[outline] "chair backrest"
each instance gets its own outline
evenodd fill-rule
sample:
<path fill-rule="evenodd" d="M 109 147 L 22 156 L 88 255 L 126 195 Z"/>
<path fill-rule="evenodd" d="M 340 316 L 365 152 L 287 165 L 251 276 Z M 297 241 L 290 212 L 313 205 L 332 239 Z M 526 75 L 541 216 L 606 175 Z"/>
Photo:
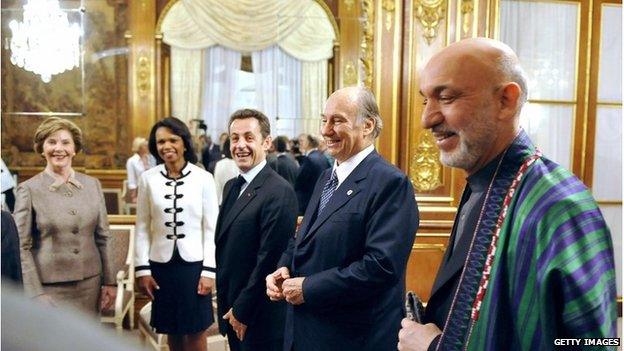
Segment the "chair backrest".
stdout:
<path fill-rule="evenodd" d="M 108 214 L 121 214 L 122 204 L 122 198 L 121 189 L 115 188 L 104 188 L 102 189 Z"/>
<path fill-rule="evenodd" d="M 110 248 L 111 259 L 113 267 L 113 271 L 115 274 L 120 270 L 124 269 L 125 265 L 129 265 L 129 278 L 133 280 L 134 278 L 134 262 L 133 258 L 134 252 L 134 247 L 135 225 L 109 225 L 110 235 L 110 240 L 109 244 Z"/>

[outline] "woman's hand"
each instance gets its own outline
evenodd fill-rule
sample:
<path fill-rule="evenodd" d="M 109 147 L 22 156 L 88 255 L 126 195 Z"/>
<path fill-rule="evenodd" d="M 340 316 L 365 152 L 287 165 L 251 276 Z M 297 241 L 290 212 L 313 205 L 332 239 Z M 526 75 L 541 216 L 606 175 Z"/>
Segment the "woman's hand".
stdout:
<path fill-rule="evenodd" d="M 138 284 L 141 290 L 152 300 L 154 300 L 154 296 L 153 292 L 159 289 L 159 287 L 154 279 L 151 275 L 147 275 L 149 276 L 143 276 L 138 278 Z"/>
<path fill-rule="evenodd" d="M 100 299 L 100 311 L 104 311 L 109 309 L 114 304 L 116 297 L 117 292 L 117 288 L 114 286 L 103 286 L 102 289 Z"/>
<path fill-rule="evenodd" d="M 198 284 L 197 293 L 200 295 L 208 295 L 212 291 L 214 284 L 215 280 L 212 278 L 201 276 Z"/>

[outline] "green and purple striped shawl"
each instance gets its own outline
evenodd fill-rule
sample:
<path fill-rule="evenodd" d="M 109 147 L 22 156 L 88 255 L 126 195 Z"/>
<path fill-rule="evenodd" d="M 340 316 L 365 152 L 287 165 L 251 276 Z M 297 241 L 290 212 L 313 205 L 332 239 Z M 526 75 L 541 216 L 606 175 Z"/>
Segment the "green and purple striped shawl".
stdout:
<path fill-rule="evenodd" d="M 545 158 L 536 155 L 536 151 L 525 132 L 521 131 L 502 159 L 485 201 L 482 218 L 469 253 L 454 302 L 438 346 L 438 350 L 555 350 L 554 338 L 616 337 L 616 293 L 613 249 L 609 231 L 594 199 L 581 181 L 564 168 Z M 532 156 L 534 160 L 524 173 L 508 203 L 506 214 L 501 216 L 505 196 L 523 163 Z M 498 218 L 502 222 L 491 265 L 486 262 Z M 477 298 L 480 285 L 489 265 L 491 269 L 482 299 Z"/>

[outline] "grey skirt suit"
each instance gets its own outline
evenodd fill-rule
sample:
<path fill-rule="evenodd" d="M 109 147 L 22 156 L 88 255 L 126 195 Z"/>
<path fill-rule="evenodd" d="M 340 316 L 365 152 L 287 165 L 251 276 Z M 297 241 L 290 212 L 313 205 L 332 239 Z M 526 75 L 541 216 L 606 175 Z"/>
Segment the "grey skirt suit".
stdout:
<path fill-rule="evenodd" d="M 17 189 L 17 197 L 14 215 L 20 239 L 21 259 L 24 289 L 27 296 L 34 297 L 44 294 L 50 294 L 59 304 L 69 305 L 93 313 L 97 311 L 101 284 L 113 285 L 115 280 L 109 260 L 109 229 L 104 199 L 99 181 L 95 178 L 76 172 L 67 183 L 62 183 L 44 171 L 19 185 Z"/>

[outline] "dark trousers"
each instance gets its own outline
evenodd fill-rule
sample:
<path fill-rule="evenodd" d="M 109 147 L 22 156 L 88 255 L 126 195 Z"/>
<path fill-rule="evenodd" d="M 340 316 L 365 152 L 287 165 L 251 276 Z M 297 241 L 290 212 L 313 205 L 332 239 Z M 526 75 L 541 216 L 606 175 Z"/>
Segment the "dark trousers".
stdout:
<path fill-rule="evenodd" d="M 283 351 L 283 338 L 272 340 L 266 342 L 258 343 L 250 343 L 247 339 L 241 342 L 237 337 L 235 332 L 230 328 L 228 328 L 227 336 L 230 349 L 230 351 Z"/>

